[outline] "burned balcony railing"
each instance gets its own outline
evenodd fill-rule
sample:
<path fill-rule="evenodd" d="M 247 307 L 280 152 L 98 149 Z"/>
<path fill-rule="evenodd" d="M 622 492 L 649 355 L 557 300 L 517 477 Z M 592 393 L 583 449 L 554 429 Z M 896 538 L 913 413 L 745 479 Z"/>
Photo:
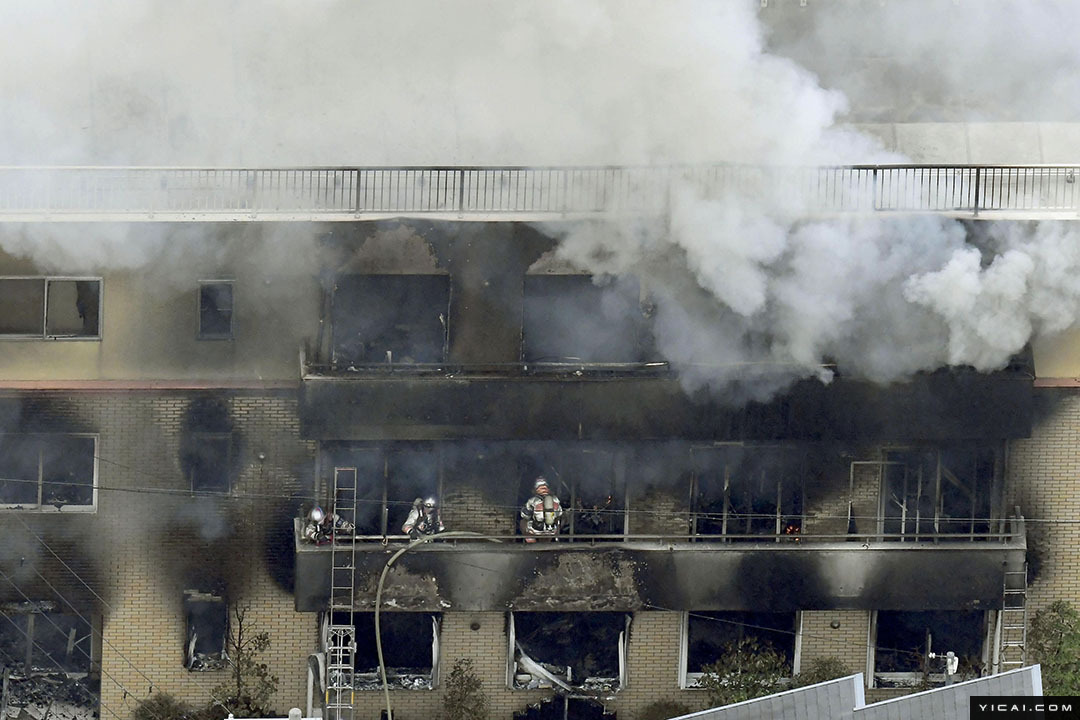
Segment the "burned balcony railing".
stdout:
<path fill-rule="evenodd" d="M 0 216 L 36 219 L 207 221 L 229 219 L 298 220 L 345 220 L 397 216 L 490 220 L 620 214 L 662 214 L 686 197 L 714 199 L 728 196 L 807 214 L 878 212 L 926 212 L 977 216 L 981 213 L 1070 214 L 1080 210 L 1076 179 L 1080 166 L 1036 165 L 859 165 L 813 168 L 708 165 L 700 166 L 546 167 L 439 167 L 180 168 L 158 167 L 0 167 Z"/>

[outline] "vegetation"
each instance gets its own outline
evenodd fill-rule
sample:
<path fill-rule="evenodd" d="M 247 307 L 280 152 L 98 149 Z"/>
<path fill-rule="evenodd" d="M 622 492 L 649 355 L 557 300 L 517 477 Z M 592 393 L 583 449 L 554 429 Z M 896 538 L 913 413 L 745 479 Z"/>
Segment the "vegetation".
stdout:
<path fill-rule="evenodd" d="M 278 687 L 278 678 L 270 673 L 268 665 L 260 660 L 260 655 L 271 646 L 268 632 L 256 632 L 248 615 L 251 606 L 241 604 L 233 605 L 229 630 L 226 641 L 226 652 L 231 667 L 229 680 L 213 688 L 211 694 L 214 700 L 206 711 L 212 717 L 226 717 L 222 704 L 236 717 L 270 717 L 277 716 L 269 704 Z"/>
<path fill-rule="evenodd" d="M 132 720 L 195 720 L 197 713 L 194 707 L 166 693 L 158 692 L 148 698 L 138 702 L 132 713 Z"/>
<path fill-rule="evenodd" d="M 666 720 L 690 713 L 691 711 L 689 706 L 682 703 L 666 700 L 655 701 L 647 705 L 638 712 L 635 720 Z"/>
<path fill-rule="evenodd" d="M 852 673 L 840 658 L 835 656 L 817 658 L 808 663 L 805 669 L 793 678 L 792 687 L 804 687 L 851 675 Z"/>
<path fill-rule="evenodd" d="M 1040 663 L 1044 690 L 1047 695 L 1080 695 L 1080 612 L 1066 601 L 1056 601 L 1048 607 L 1038 611 L 1033 618 L 1027 639 L 1028 663 Z"/>
<path fill-rule="evenodd" d="M 767 695 L 784 689 L 789 672 L 786 660 L 767 643 L 761 643 L 756 638 L 746 637 L 724 646 L 719 660 L 705 667 L 699 685 L 708 691 L 710 703 L 715 706 L 731 704 Z"/>
<path fill-rule="evenodd" d="M 444 720 L 487 720 L 489 707 L 487 697 L 482 688 L 483 683 L 475 671 L 471 659 L 461 658 L 456 661 L 446 682 L 446 690 L 444 698 Z"/>

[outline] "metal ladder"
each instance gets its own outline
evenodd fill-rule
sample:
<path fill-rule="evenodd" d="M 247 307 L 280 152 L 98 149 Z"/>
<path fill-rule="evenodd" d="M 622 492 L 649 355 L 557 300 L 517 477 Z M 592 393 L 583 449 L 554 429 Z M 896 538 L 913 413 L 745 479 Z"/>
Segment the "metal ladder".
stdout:
<path fill-rule="evenodd" d="M 1024 666 L 1026 661 L 1027 609 L 1027 567 L 1025 562 L 1022 570 L 1006 571 L 1004 575 L 1003 588 L 1003 604 L 998 619 L 1000 631 L 999 648 L 999 673 Z"/>
<path fill-rule="evenodd" d="M 327 644 L 327 677 L 325 707 L 328 720 L 353 720 L 355 705 L 354 667 L 356 647 L 353 600 L 356 563 L 355 544 L 352 538 L 344 539 L 335 531 L 332 536 L 329 611 L 330 615 Z M 336 516 L 355 525 L 357 498 L 357 468 L 335 468 L 333 493 L 331 507 Z"/>

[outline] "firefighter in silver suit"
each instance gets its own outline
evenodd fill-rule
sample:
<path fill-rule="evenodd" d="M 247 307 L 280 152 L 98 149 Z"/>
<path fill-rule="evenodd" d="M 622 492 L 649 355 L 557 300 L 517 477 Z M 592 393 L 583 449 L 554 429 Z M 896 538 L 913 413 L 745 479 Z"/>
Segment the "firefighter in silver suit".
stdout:
<path fill-rule="evenodd" d="M 560 523 L 563 510 L 559 499 L 550 490 L 544 477 L 539 476 L 534 483 L 533 496 L 527 500 L 520 513 L 520 518 L 519 522 L 521 533 L 526 536 L 526 542 L 535 542 L 539 538 L 553 540 L 558 534 L 560 530 Z"/>

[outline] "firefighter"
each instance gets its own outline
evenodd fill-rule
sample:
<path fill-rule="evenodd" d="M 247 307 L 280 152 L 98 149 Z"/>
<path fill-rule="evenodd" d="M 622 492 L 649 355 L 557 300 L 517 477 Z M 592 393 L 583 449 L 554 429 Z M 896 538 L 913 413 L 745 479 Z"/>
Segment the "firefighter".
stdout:
<path fill-rule="evenodd" d="M 444 531 L 445 527 L 442 521 L 437 501 L 434 496 L 430 496 L 425 499 L 416 498 L 408 516 L 402 526 L 402 532 L 408 534 L 411 539 L 415 540 L 424 535 L 433 535 Z"/>
<path fill-rule="evenodd" d="M 355 535 L 355 525 L 334 513 L 327 513 L 319 506 L 315 506 L 310 511 L 304 528 L 303 535 L 305 539 L 318 545 L 326 544 L 334 538 L 335 533 L 341 536 Z"/>
<path fill-rule="evenodd" d="M 535 542 L 537 538 L 553 539 L 558 535 L 560 528 L 560 521 L 563 511 L 558 497 L 551 493 L 545 478 L 541 476 L 534 481 L 533 496 L 527 500 L 520 513 L 520 519 L 519 523 L 522 534 L 526 536 L 526 542 Z"/>

